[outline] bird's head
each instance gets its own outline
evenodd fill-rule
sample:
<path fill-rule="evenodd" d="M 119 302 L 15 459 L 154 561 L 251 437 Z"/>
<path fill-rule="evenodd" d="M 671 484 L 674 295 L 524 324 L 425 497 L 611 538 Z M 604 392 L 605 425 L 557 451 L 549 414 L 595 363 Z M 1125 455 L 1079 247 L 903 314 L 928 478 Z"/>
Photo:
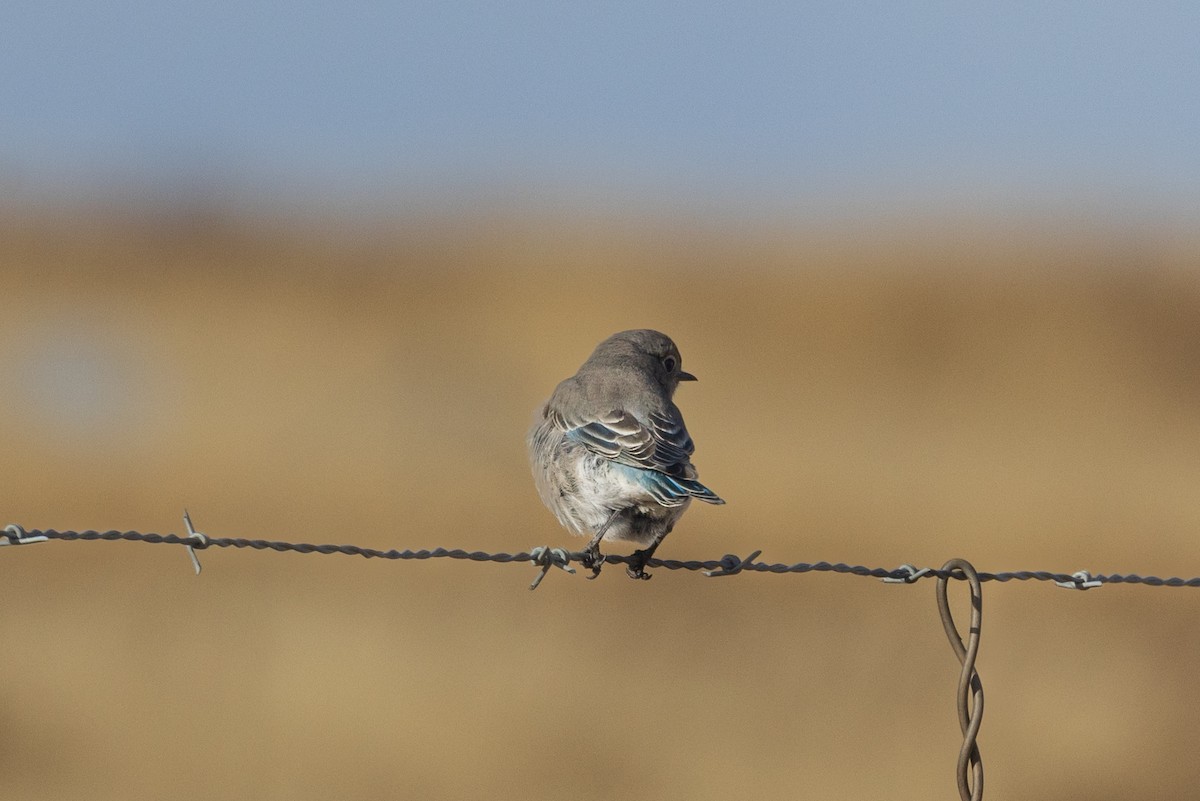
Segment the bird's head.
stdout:
<path fill-rule="evenodd" d="M 682 370 L 682 361 L 678 348 L 668 336 L 657 331 L 646 329 L 636 329 L 617 333 L 600 343 L 590 358 L 589 362 L 617 365 L 634 366 L 649 374 L 671 397 L 680 381 L 696 381 L 696 376 Z"/>

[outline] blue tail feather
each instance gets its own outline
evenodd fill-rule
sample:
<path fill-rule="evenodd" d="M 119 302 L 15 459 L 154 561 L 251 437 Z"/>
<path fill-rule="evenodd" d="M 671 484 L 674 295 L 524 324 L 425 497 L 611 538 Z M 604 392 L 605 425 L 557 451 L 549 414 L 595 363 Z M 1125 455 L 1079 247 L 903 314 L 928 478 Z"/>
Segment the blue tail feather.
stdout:
<path fill-rule="evenodd" d="M 726 502 L 710 489 L 696 480 L 671 476 L 661 472 L 619 465 L 623 469 L 651 493 L 659 503 L 665 506 L 679 506 L 687 499 L 693 497 L 710 504 L 722 504 Z"/>

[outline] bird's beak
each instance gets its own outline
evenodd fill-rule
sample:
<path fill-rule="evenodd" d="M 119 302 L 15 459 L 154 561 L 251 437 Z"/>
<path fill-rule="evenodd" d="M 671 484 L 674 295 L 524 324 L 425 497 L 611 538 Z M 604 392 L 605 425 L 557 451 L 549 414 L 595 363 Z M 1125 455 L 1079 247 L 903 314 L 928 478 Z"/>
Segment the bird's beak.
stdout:
<path fill-rule="evenodd" d="M 698 381 L 697 377 L 690 373 L 680 371 L 677 375 L 678 381 Z"/>

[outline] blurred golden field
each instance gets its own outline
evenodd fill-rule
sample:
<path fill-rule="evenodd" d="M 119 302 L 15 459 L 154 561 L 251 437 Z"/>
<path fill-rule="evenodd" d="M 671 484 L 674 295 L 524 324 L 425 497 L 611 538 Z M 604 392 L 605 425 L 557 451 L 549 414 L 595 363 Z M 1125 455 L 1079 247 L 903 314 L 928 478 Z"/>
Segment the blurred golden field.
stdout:
<path fill-rule="evenodd" d="M 987 571 L 1030 569 L 1200 575 L 1200 241 L 1145 227 L 937 222 L 795 227 L 487 215 L 364 225 L 307 225 L 174 212 L 55 214 L 7 208 L 0 226 L 0 446 L 4 459 L 0 526 L 181 532 L 184 506 L 208 535 L 404 548 L 449 547 L 516 552 L 538 544 L 575 545 L 536 499 L 522 443 L 534 409 L 610 332 L 638 326 L 667 331 L 700 381 L 679 391 L 702 477 L 729 505 L 693 505 L 659 556 L 706 559 L 763 549 L 762 561 L 938 565 L 958 555 Z M 532 594 L 533 567 L 441 561 L 411 562 L 209 549 L 196 579 L 182 548 L 128 543 L 54 543 L 0 550 L 4 610 L 0 617 L 0 797 L 8 799 L 592 799 L 955 798 L 957 663 L 940 628 L 931 581 L 908 587 L 831 573 L 718 579 L 660 569 L 638 584 L 611 568 L 594 583 L 556 571 Z M 1018 582 L 986 585 L 980 671 L 988 700 L 980 740 L 990 800 L 1187 798 L 1200 783 L 1194 757 L 1200 590 L 1112 585 L 1084 593 Z M 965 588 L 953 586 L 955 610 L 965 617 Z"/>

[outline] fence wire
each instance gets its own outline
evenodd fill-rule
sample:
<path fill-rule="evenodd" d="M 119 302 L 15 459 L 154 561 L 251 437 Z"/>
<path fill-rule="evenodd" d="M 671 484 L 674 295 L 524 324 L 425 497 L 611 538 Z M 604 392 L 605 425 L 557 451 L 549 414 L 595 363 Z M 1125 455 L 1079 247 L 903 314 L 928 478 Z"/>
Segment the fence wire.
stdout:
<path fill-rule="evenodd" d="M 680 560 L 651 558 L 645 562 L 647 567 L 700 572 L 712 578 L 750 572 L 784 574 L 828 572 L 875 578 L 888 583 L 914 584 L 923 579 L 936 579 L 936 598 L 941 621 L 961 668 L 956 693 L 956 707 L 963 740 L 956 763 L 957 784 L 961 801 L 982 801 L 984 768 L 977 743 L 984 707 L 983 688 L 975 664 L 979 648 L 982 622 L 982 586 L 983 582 L 1050 581 L 1063 588 L 1085 590 L 1108 584 L 1133 584 L 1158 587 L 1200 587 L 1200 577 L 1189 578 L 1146 576 L 1131 573 L 1091 574 L 1085 570 L 1069 573 L 1038 571 L 978 572 L 966 559 L 951 559 L 940 568 L 919 568 L 907 564 L 893 569 L 824 562 L 771 563 L 756 561 L 762 552 L 757 549 L 744 558 L 730 553 L 713 560 Z M 453 559 L 480 562 L 533 565 L 539 568 L 529 589 L 536 589 L 552 567 L 575 573 L 572 563 L 588 565 L 584 552 L 541 546 L 517 553 L 474 551 L 455 549 L 383 550 L 352 545 L 324 545 L 260 539 L 210 537 L 196 530 L 187 511 L 183 512 L 187 535 L 119 531 L 28 529 L 11 523 L 0 534 L 0 545 L 22 545 L 51 541 L 131 541 L 184 546 L 197 574 L 202 570 L 196 552 L 214 547 L 329 555 L 337 554 L 389 560 Z M 949 579 L 967 582 L 971 596 L 971 615 L 965 640 L 954 621 L 947 598 Z M 632 557 L 607 553 L 604 564 L 630 563 Z"/>
<path fill-rule="evenodd" d="M 411 560 L 446 559 L 570 568 L 572 563 L 584 564 L 584 552 L 542 546 L 515 553 L 439 548 L 425 549 L 383 550 L 353 545 L 314 544 L 260 539 L 208 537 L 192 529 L 188 535 L 164 534 L 111 530 L 60 531 L 53 529 L 27 529 L 10 524 L 0 535 L 0 545 L 48 541 L 131 541 L 185 546 L 191 549 L 228 548 L 329 555 L 337 554 L 389 560 Z M 891 583 L 913 583 L 922 579 L 967 579 L 960 571 L 944 568 L 916 568 L 910 565 L 888 568 L 825 562 L 772 563 L 755 561 L 762 552 L 756 549 L 747 558 L 728 553 L 719 559 L 699 560 L 649 558 L 645 566 L 702 573 L 711 576 L 725 576 L 745 572 L 781 574 L 802 574 L 812 572 L 828 572 L 875 578 Z M 1133 573 L 1091 574 L 1084 570 L 1068 573 L 1039 570 L 978 572 L 980 582 L 1048 581 L 1067 588 L 1088 589 L 1106 584 L 1134 584 L 1158 587 L 1200 587 L 1200 576 L 1191 578 L 1144 576 Z M 630 557 L 619 554 L 606 554 L 605 564 L 629 563 Z M 184 518 L 190 529 L 190 519 Z"/>

